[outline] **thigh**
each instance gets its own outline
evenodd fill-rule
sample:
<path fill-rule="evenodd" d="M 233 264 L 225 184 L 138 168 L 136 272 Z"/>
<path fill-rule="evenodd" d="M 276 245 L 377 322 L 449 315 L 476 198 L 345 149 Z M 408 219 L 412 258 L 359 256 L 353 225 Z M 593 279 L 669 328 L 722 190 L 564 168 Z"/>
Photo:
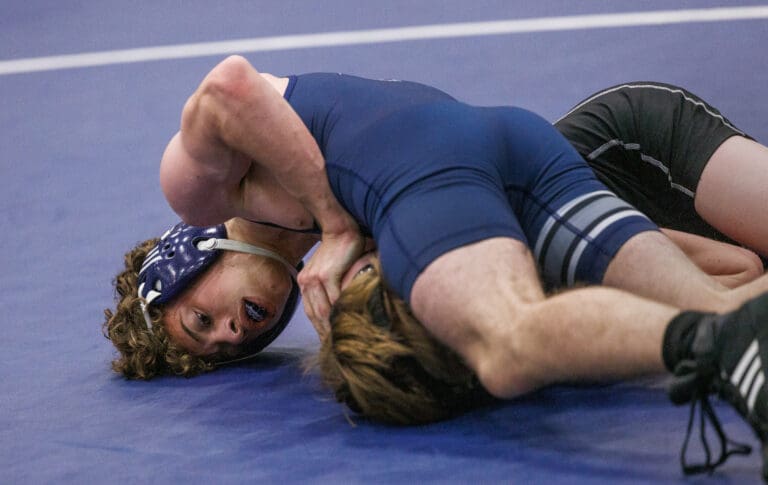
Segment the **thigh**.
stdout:
<path fill-rule="evenodd" d="M 476 371 L 485 350 L 493 348 L 501 342 L 508 342 L 507 349 L 513 351 L 515 321 L 523 319 L 521 315 L 529 305 L 544 300 L 544 293 L 539 281 L 536 265 L 528 248 L 522 241 L 506 238 L 491 238 L 455 249 L 440 256 L 427 267 L 417 278 L 413 287 L 411 306 L 416 317 L 442 342 L 460 353 Z"/>
<path fill-rule="evenodd" d="M 582 283 L 598 284 L 602 281 L 606 267 L 621 246 L 636 233 L 658 229 L 646 216 L 608 190 L 598 179 L 583 159 L 561 134 L 547 122 L 534 114 L 521 110 L 505 110 L 500 112 L 505 122 L 508 159 L 505 165 L 499 168 L 511 207 L 521 224 L 547 287 L 556 288 Z"/>
<path fill-rule="evenodd" d="M 432 176 L 398 197 L 390 206 L 385 216 L 374 228 L 374 234 L 380 255 L 385 282 L 405 301 L 410 302 L 413 285 L 417 277 L 434 261 L 447 252 L 487 239 L 498 237 L 510 238 L 526 244 L 525 235 L 508 203 L 504 191 L 490 179 L 479 172 L 457 170 Z"/>
<path fill-rule="evenodd" d="M 553 198 L 542 194 L 537 195 L 540 204 L 538 223 L 526 228 L 546 287 L 550 289 L 573 286 L 580 283 L 600 284 L 610 263 L 625 243 L 641 232 L 658 230 L 657 226 L 633 207 L 600 185 L 580 183 L 571 185 L 567 191 Z"/>

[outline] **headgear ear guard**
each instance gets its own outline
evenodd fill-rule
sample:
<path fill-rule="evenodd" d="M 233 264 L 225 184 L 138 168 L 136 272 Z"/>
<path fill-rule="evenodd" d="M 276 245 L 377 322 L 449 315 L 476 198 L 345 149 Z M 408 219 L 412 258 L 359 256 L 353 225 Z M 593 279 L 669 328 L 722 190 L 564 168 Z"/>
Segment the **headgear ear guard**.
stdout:
<path fill-rule="evenodd" d="M 184 290 L 218 258 L 222 250 L 238 251 L 263 256 L 279 261 L 290 273 L 292 281 L 292 288 L 282 314 L 276 324 L 270 329 L 245 346 L 245 356 L 222 363 L 227 363 L 245 359 L 260 351 L 275 339 L 283 330 L 295 312 L 299 296 L 299 291 L 296 279 L 297 272 L 301 270 L 303 262 L 295 268 L 280 255 L 270 250 L 241 242 L 227 239 L 226 227 L 222 224 L 208 227 L 195 227 L 183 223 L 179 223 L 164 234 L 153 249 L 147 254 L 139 272 L 138 283 L 138 295 L 143 299 L 141 306 L 148 329 L 152 325 L 147 306 L 154 304 L 168 303 Z"/>

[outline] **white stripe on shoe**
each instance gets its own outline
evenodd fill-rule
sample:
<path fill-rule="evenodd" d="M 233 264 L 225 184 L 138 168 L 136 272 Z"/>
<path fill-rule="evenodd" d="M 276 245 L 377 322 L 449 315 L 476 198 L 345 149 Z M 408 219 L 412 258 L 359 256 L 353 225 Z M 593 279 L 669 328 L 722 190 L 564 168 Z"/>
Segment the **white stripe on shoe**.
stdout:
<path fill-rule="evenodd" d="M 731 378 L 731 382 L 733 385 L 738 387 L 746 370 L 753 359 L 757 355 L 758 347 L 757 340 L 753 340 L 743 355 L 735 368 Z"/>
<path fill-rule="evenodd" d="M 752 362 L 744 378 L 741 382 L 739 389 L 741 395 L 745 397 L 750 393 L 750 389 L 761 366 L 761 359 L 757 356 Z"/>
<path fill-rule="evenodd" d="M 737 387 L 740 393 L 747 403 L 748 413 L 752 412 L 759 392 L 765 383 L 765 376 L 762 370 L 762 362 L 758 353 L 759 347 L 756 338 L 748 347 L 738 362 L 730 379 L 731 384 Z"/>
<path fill-rule="evenodd" d="M 748 409 L 750 413 L 753 411 L 754 405 L 756 401 L 757 395 L 759 391 L 762 387 L 765 381 L 764 373 L 761 370 L 757 375 L 754 384 L 747 400 Z"/>

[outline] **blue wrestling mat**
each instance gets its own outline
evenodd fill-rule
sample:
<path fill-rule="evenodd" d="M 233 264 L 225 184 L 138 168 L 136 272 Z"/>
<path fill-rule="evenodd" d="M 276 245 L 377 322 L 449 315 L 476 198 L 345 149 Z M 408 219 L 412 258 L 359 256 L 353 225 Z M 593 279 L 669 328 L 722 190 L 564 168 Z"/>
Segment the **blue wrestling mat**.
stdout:
<path fill-rule="evenodd" d="M 228 53 L 241 52 L 261 71 L 279 74 L 325 71 L 426 82 L 476 105 L 516 104 L 554 119 L 592 92 L 624 81 L 651 80 L 683 85 L 721 109 L 734 123 L 764 143 L 768 140 L 768 83 L 765 62 L 768 39 L 768 2 L 736 0 L 537 2 L 382 1 L 370 4 L 350 0 L 262 2 L 237 1 L 69 2 L 5 2 L 0 9 L 0 265 L 0 316 L 0 484 L 94 483 L 606 483 L 759 483 L 760 457 L 734 457 L 712 477 L 684 478 L 678 462 L 689 409 L 672 407 L 659 382 L 551 388 L 512 402 L 494 404 L 445 423 L 411 428 L 390 427 L 345 417 L 345 410 L 320 388 L 316 374 L 302 372 L 302 361 L 316 350 L 317 340 L 306 318 L 297 317 L 270 350 L 253 362 L 192 379 L 167 378 L 131 383 L 111 373 L 112 346 L 101 334 L 103 309 L 112 305 L 111 280 L 122 265 L 122 254 L 138 241 L 157 235 L 175 220 L 159 190 L 157 166 L 166 142 L 177 129 L 182 106 L 207 71 Z M 717 408 L 731 438 L 756 444 L 749 428 L 727 407 Z M 763 7 L 763 9 L 722 11 L 710 7 Z M 665 10 L 696 9 L 679 19 Z"/>

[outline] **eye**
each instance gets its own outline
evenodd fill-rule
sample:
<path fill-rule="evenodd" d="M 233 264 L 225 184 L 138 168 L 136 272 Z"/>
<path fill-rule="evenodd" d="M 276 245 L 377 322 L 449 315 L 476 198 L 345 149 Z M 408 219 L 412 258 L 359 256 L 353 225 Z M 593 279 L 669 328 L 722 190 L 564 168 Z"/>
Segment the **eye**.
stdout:
<path fill-rule="evenodd" d="M 195 312 L 195 314 L 198 326 L 200 329 L 204 329 L 210 326 L 211 322 L 211 320 L 209 316 L 203 313 L 197 312 Z"/>
<path fill-rule="evenodd" d="M 261 322 L 267 317 L 268 313 L 266 309 L 249 301 L 245 301 L 245 306 L 246 314 L 249 319 L 255 322 Z"/>

